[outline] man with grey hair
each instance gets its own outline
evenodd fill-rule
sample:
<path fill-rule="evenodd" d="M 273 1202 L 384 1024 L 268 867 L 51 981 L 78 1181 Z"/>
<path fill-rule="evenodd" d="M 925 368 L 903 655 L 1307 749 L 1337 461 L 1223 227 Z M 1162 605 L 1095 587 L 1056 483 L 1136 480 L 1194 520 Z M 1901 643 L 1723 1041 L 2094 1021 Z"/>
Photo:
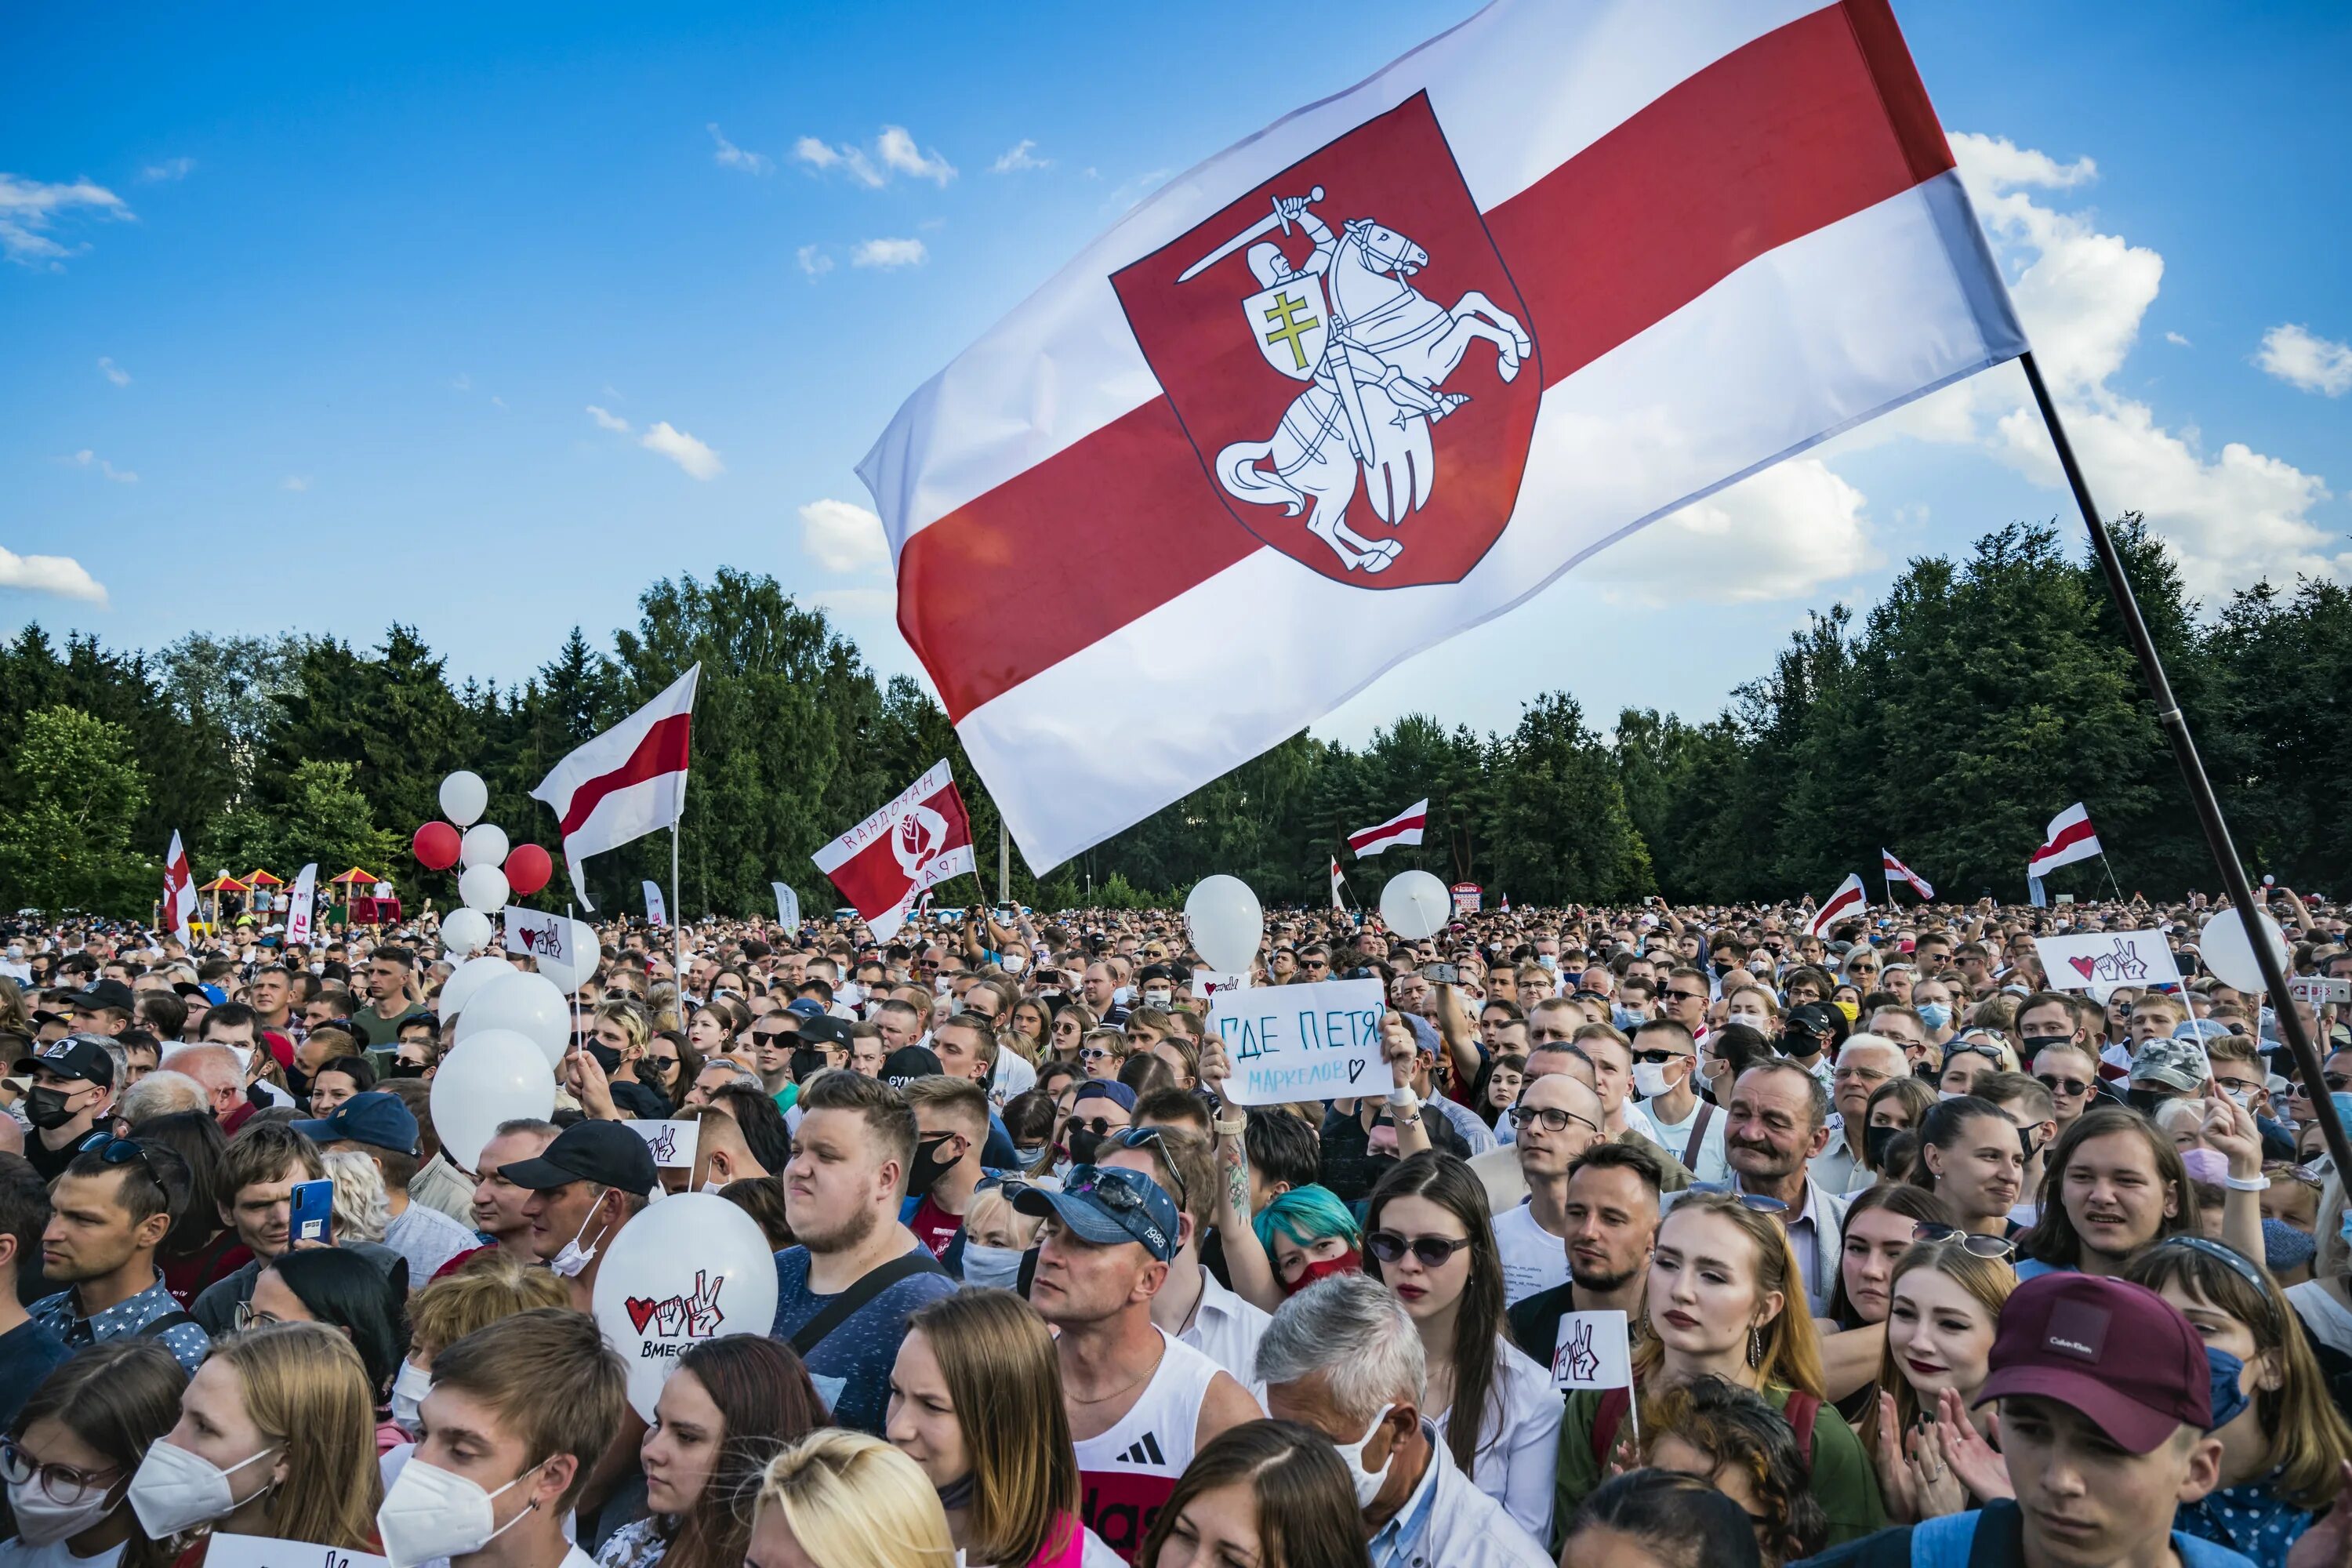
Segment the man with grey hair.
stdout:
<path fill-rule="evenodd" d="M 1851 1035 L 1837 1053 L 1832 1078 L 1832 1091 L 1838 1118 L 1825 1149 L 1810 1162 L 1809 1172 L 1814 1183 L 1832 1194 L 1843 1194 L 1858 1185 L 1868 1186 L 1875 1178 L 1861 1160 L 1866 1138 L 1868 1100 L 1878 1088 L 1911 1073 L 1911 1056 L 1905 1041 L 1891 1035 L 1866 1032 Z M 1908 1024 L 1914 1037 L 1920 1033 L 1917 1024 Z"/>
<path fill-rule="evenodd" d="M 160 1116 L 194 1111 L 211 1111 L 210 1097 L 206 1087 L 195 1079 L 176 1069 L 157 1069 L 127 1089 L 116 1102 L 113 1114 L 118 1137 L 126 1135 L 140 1123 Z"/>
<path fill-rule="evenodd" d="M 1398 1296 L 1381 1283 L 1360 1273 L 1327 1279 L 1284 1300 L 1260 1341 L 1255 1367 L 1270 1415 L 1301 1423 L 1331 1441 L 1352 1477 L 1367 1529 L 1370 1561 L 1381 1565 L 1443 1565 L 1446 1568 L 1550 1568 L 1547 1552 L 1456 1464 L 1435 1425 L 1423 1412 L 1426 1363 L 1419 1332 Z"/>

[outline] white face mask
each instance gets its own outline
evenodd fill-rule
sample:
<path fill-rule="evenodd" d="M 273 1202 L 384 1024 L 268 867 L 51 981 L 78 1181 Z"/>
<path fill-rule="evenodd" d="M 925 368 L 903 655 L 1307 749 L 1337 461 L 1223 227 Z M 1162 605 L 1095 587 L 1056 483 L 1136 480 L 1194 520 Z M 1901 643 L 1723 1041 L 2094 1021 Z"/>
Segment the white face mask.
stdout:
<path fill-rule="evenodd" d="M 375 1518 L 386 1558 L 394 1568 L 414 1568 L 425 1562 L 477 1552 L 538 1507 L 534 1500 L 502 1525 L 496 1521 L 493 1500 L 542 1467 L 533 1466 L 492 1493 L 470 1479 L 412 1458 L 387 1492 Z"/>
<path fill-rule="evenodd" d="M 225 1469 L 184 1448 L 161 1439 L 152 1445 L 128 1489 L 127 1499 L 149 1539 L 159 1540 L 227 1514 L 264 1489 L 241 1499 L 235 1495 L 228 1477 L 236 1471 L 278 1452 L 270 1447 Z"/>
<path fill-rule="evenodd" d="M 91 1486 L 81 1489 L 73 1501 L 60 1502 L 49 1498 L 37 1479 L 23 1483 L 11 1483 L 6 1489 L 16 1524 L 18 1540 L 25 1547 L 44 1547 L 81 1533 L 98 1524 L 117 1505 L 108 1501 L 109 1486 Z"/>
<path fill-rule="evenodd" d="M 597 1255 L 601 1243 L 583 1248 L 581 1240 L 588 1226 L 595 1220 L 604 1193 L 600 1191 L 574 1237 L 566 1242 L 556 1257 L 548 1262 L 549 1270 L 561 1278 L 574 1279 L 583 1273 Z"/>
<path fill-rule="evenodd" d="M 1669 1092 L 1673 1086 L 1668 1078 L 1668 1070 L 1666 1065 L 1643 1062 L 1636 1062 L 1633 1065 L 1632 1080 L 1636 1092 L 1643 1099 L 1653 1099 Z"/>
<path fill-rule="evenodd" d="M 1146 1005 L 1163 1010 L 1169 1009 L 1172 1003 L 1172 992 L 1154 989 L 1144 992 L 1144 1002 Z"/>
<path fill-rule="evenodd" d="M 429 1373 L 412 1363 L 404 1361 L 392 1384 L 391 1412 L 394 1421 L 404 1430 L 413 1431 L 418 1426 L 421 1411 L 421 1401 L 430 1390 L 432 1380 Z"/>
<path fill-rule="evenodd" d="M 1367 1471 L 1363 1467 L 1363 1451 L 1395 1405 L 1384 1405 L 1375 1416 L 1362 1437 L 1351 1444 L 1333 1444 L 1352 1479 L 1360 1509 L 1370 1507 L 1384 1483 L 1394 1457 L 1393 1446 L 1389 1458 L 1378 1471 Z"/>
<path fill-rule="evenodd" d="M 967 1286 L 1012 1289 L 1016 1287 L 1022 1251 L 1013 1248 L 982 1246 L 967 1241 L 962 1254 L 963 1281 Z"/>

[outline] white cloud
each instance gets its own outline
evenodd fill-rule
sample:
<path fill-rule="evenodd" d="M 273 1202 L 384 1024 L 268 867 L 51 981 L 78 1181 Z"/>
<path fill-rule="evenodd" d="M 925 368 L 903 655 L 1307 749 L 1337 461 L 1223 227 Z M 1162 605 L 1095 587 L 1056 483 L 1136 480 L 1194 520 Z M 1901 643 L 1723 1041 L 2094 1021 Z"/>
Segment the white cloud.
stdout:
<path fill-rule="evenodd" d="M 21 556 L 0 547 L 0 588 L 52 594 L 104 606 L 108 602 L 107 591 L 74 558 L 47 555 Z"/>
<path fill-rule="evenodd" d="M 772 160 L 763 154 L 744 150 L 732 143 L 715 122 L 706 126 L 716 144 L 714 162 L 722 166 L 734 168 L 757 175 L 771 173 L 773 167 Z"/>
<path fill-rule="evenodd" d="M 2176 331 L 2168 331 L 2164 337 L 2168 343 L 2184 348 L 2193 346 L 2189 339 Z"/>
<path fill-rule="evenodd" d="M 280 489 L 291 492 L 304 492 L 310 489 L 312 481 L 310 476 L 300 475 L 289 475 L 281 480 Z"/>
<path fill-rule="evenodd" d="M 183 156 L 166 159 L 145 166 L 142 172 L 142 179 L 150 182 L 163 182 L 176 181 L 186 177 L 196 166 L 194 158 Z"/>
<path fill-rule="evenodd" d="M 101 374 L 117 387 L 130 385 L 133 378 L 127 372 L 122 370 L 108 356 L 100 356 L 96 363 Z"/>
<path fill-rule="evenodd" d="M 110 481 L 135 485 L 140 478 L 135 471 L 117 469 L 109 460 L 98 457 L 93 450 L 85 448 L 79 451 L 67 460 L 79 467 L 96 469 Z"/>
<path fill-rule="evenodd" d="M 1036 144 L 1033 139 L 1023 139 L 992 163 L 990 173 L 999 174 L 1051 167 L 1051 161 L 1035 158 L 1032 151 Z"/>
<path fill-rule="evenodd" d="M 871 159 L 859 148 L 846 143 L 835 148 L 814 137 L 803 135 L 795 142 L 793 152 L 794 160 L 821 174 L 839 169 L 856 183 L 870 188 L 877 188 L 887 183 L 887 173 L 877 168 Z"/>
<path fill-rule="evenodd" d="M 887 549 L 878 515 L 866 507 L 826 498 L 798 508 L 803 528 L 803 551 L 828 571 L 846 573 L 881 564 L 887 560 Z"/>
<path fill-rule="evenodd" d="M 851 264 L 857 268 L 893 268 L 923 263 L 928 258 L 928 249 L 919 238 L 877 238 L 862 241 L 852 248 Z"/>
<path fill-rule="evenodd" d="M 601 406 L 588 405 L 585 410 L 598 426 L 608 431 L 627 435 L 631 430 L 631 426 L 627 421 L 610 413 Z"/>
<path fill-rule="evenodd" d="M 2319 337 L 2299 324 L 2273 326 L 2265 334 L 2255 363 L 2266 373 L 2303 390 L 2335 397 L 2352 390 L 2352 345 Z"/>
<path fill-rule="evenodd" d="M 1973 187 L 2068 189 L 2090 183 L 2097 176 L 2096 163 L 2088 155 L 2063 164 L 2039 151 L 2018 148 L 2007 139 L 1963 132 L 1950 138 L 1965 176 Z"/>
<path fill-rule="evenodd" d="M 101 218 L 131 218 L 130 208 L 114 193 L 84 178 L 67 183 L 44 183 L 0 172 L 0 254 L 21 265 L 60 268 L 63 258 L 87 248 L 87 244 L 69 247 L 54 237 L 60 216 L 80 209 Z"/>
<path fill-rule="evenodd" d="M 927 153 L 919 150 L 911 135 L 902 127 L 886 124 L 877 139 L 877 149 L 883 166 L 913 178 L 929 179 L 941 187 L 956 177 L 957 172 L 935 149 Z"/>
<path fill-rule="evenodd" d="M 800 247 L 796 254 L 798 266 L 803 273 L 814 279 L 834 269 L 835 263 L 830 256 L 824 253 L 822 247 L 813 244 Z"/>
<path fill-rule="evenodd" d="M 1575 571 L 1578 580 L 1611 586 L 1612 598 L 1653 606 L 1691 603 L 1729 604 L 1805 597 L 1828 584 L 1848 579 L 1881 563 L 1862 493 L 1816 458 L 1807 457 L 1777 465 L 1660 520 L 1589 559 Z"/>
<path fill-rule="evenodd" d="M 667 421 L 658 421 L 649 427 L 641 438 L 640 445 L 674 461 L 693 479 L 708 481 L 724 471 L 719 456 L 710 447 L 689 434 L 676 429 Z"/>

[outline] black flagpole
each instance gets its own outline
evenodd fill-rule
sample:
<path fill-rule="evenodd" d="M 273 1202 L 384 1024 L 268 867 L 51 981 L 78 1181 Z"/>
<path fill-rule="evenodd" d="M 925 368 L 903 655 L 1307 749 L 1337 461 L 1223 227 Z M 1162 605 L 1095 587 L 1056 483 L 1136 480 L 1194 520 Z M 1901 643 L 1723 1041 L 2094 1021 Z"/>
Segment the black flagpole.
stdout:
<path fill-rule="evenodd" d="M 2111 533 L 2096 507 L 2032 353 L 2022 353 L 2021 363 L 2157 706 L 2157 717 L 2166 731 L 2227 894 L 2248 934 L 2282 1035 L 2296 1062 L 2340 1181 L 2352 1182 L 2352 1146 L 2322 1082 L 2322 1065 L 2287 992 L 2287 977 L 2255 918 L 2260 910 L 2211 785 L 2137 601 Z"/>

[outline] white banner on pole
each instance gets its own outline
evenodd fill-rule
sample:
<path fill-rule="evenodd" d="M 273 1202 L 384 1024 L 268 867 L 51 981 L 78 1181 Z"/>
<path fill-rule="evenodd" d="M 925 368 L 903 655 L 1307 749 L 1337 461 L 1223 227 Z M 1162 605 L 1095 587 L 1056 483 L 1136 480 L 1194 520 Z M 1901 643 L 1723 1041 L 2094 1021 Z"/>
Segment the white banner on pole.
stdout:
<path fill-rule="evenodd" d="M 776 900 L 778 923 L 789 932 L 797 930 L 801 922 L 800 903 L 795 890 L 786 882 L 779 880 L 771 883 Z"/>
<path fill-rule="evenodd" d="M 1208 1027 L 1223 1040 L 1234 1071 L 1224 1087 L 1225 1097 L 1234 1103 L 1257 1105 L 1322 1100 L 1384 1097 L 1395 1085 L 1384 1056 L 1381 1026 L 1385 999 L 1378 980 L 1341 980 L 1294 985 L 1230 991 L 1213 998 Z"/>
<path fill-rule="evenodd" d="M 648 923 L 657 927 L 667 926 L 668 922 L 661 889 L 656 881 L 646 879 L 642 883 Z"/>
<path fill-rule="evenodd" d="M 315 912 L 315 894 L 318 866 L 314 861 L 304 866 L 299 874 L 287 903 L 284 942 L 286 947 L 307 946 L 311 942 Z"/>

